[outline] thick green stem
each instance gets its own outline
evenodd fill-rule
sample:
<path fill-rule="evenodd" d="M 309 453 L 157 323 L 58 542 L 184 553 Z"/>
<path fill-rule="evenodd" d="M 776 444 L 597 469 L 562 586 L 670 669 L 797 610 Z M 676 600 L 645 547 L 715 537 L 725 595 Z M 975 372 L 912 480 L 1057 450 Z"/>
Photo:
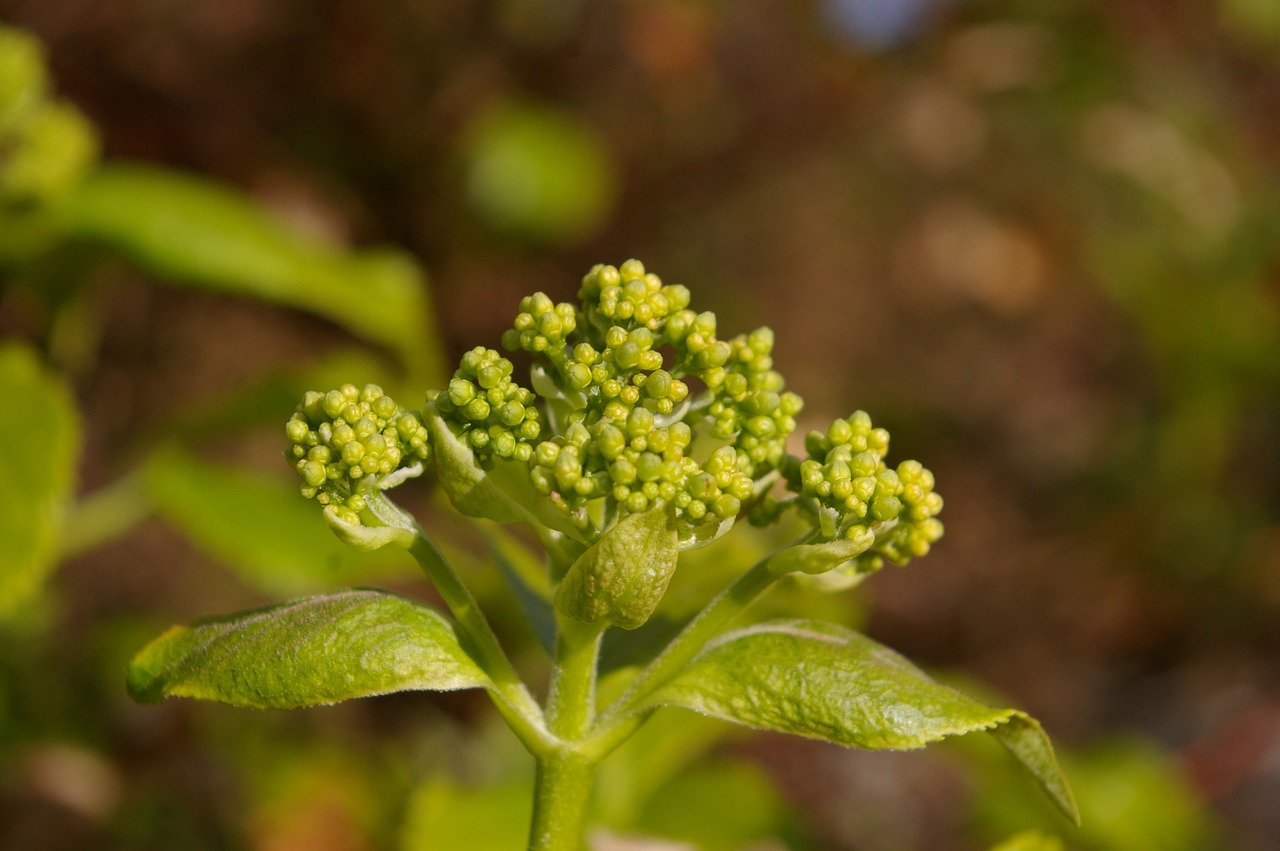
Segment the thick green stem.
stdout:
<path fill-rule="evenodd" d="M 604 624 L 587 624 L 565 616 L 558 616 L 554 666 L 547 701 L 546 712 L 549 728 L 561 740 L 574 741 L 585 735 L 590 729 L 595 716 L 597 665 L 598 654 L 604 629 Z"/>
<path fill-rule="evenodd" d="M 586 806 L 590 796 L 596 770 L 596 763 L 571 748 L 564 748 L 538 758 L 533 815 L 529 839 L 529 851 L 582 851 Z"/>
<path fill-rule="evenodd" d="M 494 687 L 490 692 L 498 709 L 508 724 L 530 751 L 535 754 L 548 752 L 556 746 L 555 739 L 545 727 L 541 710 L 515 671 L 470 591 L 433 543 L 419 531 L 409 549 L 435 587 L 457 621 L 461 639 L 477 663 L 491 679 Z"/>
<path fill-rule="evenodd" d="M 596 725 L 596 731 L 584 745 L 587 752 L 597 759 L 602 758 L 632 734 L 648 715 L 640 710 L 646 698 L 677 674 L 717 635 L 781 577 L 769 570 L 770 556 L 759 561 L 709 604 L 639 675 L 626 692 L 602 713 Z"/>
<path fill-rule="evenodd" d="M 530 832 L 529 851 L 578 851 L 582 848 L 585 817 L 596 770 L 596 761 L 584 755 L 578 748 L 578 742 L 591 731 L 595 715 L 597 662 L 604 625 L 584 623 L 561 615 L 557 620 L 557 635 L 552 679 L 547 699 L 546 715 L 549 728 L 561 743 L 553 752 L 538 755 L 534 812 Z"/>

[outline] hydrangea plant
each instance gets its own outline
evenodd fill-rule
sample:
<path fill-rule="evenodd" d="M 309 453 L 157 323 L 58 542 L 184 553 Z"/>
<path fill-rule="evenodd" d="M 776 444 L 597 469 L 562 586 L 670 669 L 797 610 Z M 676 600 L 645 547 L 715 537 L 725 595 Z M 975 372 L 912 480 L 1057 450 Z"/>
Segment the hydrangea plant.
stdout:
<path fill-rule="evenodd" d="M 848 628 L 800 617 L 734 626 L 752 602 L 787 577 L 802 576 L 818 591 L 846 588 L 885 566 L 925 555 L 943 533 L 934 476 L 917 461 L 889 462 L 890 435 L 861 410 L 794 440 L 803 403 L 773 366 L 774 335 L 768 328 L 722 337 L 715 314 L 695 311 L 688 288 L 668 285 L 634 259 L 617 267 L 599 264 L 584 277 L 576 304 L 558 303 L 540 292 L 523 299 L 499 350 L 480 346 L 466 353 L 447 386 L 428 393 L 420 410 L 404 408 L 374 384 L 308 393 L 286 426 L 287 459 L 337 535 L 356 548 L 404 547 L 419 562 L 450 612 L 386 591 L 355 589 L 173 628 L 140 652 L 128 671 L 129 690 L 142 702 L 183 695 L 261 709 L 303 707 L 404 690 L 483 688 L 538 765 L 529 848 L 550 851 L 580 849 L 597 766 L 661 707 L 679 707 L 732 722 L 869 749 L 913 749 L 956 734 L 985 730 L 1005 744 L 1069 818 L 1077 818 L 1073 799 L 1039 723 L 1018 710 L 989 707 L 935 681 L 895 652 Z M 554 617 L 550 685 L 540 701 L 518 675 L 467 584 L 412 516 L 392 502 L 389 491 L 429 470 L 460 514 L 529 527 L 545 551 L 545 579 L 528 587 Z M 740 523 L 771 525 L 786 517 L 805 532 L 737 573 L 731 584 L 667 642 L 653 647 L 610 701 L 597 695 L 600 641 L 608 629 L 638 630 L 655 614 L 684 552 L 713 544 Z"/>

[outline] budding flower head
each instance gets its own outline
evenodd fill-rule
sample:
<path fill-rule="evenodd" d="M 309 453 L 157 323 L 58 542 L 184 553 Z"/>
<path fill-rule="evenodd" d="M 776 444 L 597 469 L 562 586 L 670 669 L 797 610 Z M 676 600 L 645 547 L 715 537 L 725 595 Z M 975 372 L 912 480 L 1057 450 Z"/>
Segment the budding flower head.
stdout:
<path fill-rule="evenodd" d="M 431 455 L 426 430 L 418 413 L 404 410 L 376 384 L 369 384 L 361 388 L 348 384 L 327 392 L 309 391 L 285 428 L 290 444 L 285 454 L 302 480 L 301 494 L 315 499 L 347 523 L 354 523 L 365 508 L 364 494 L 371 488 L 387 485 L 420 472 Z"/>
<path fill-rule="evenodd" d="M 803 400 L 785 390 L 785 382 L 772 363 L 773 334 L 767 327 L 728 339 L 719 338 L 715 314 L 694 312 L 688 288 L 666 284 L 634 259 L 619 266 L 597 265 L 583 278 L 578 304 L 558 303 L 541 292 L 522 299 L 511 328 L 501 337 L 504 348 L 533 357 L 527 390 L 518 380 L 512 362 L 492 349 L 476 348 L 465 356 L 448 388 L 428 398 L 453 432 L 468 443 L 482 465 L 511 460 L 526 465 L 531 490 L 569 518 L 589 542 L 623 516 L 670 504 L 685 538 L 726 527 L 756 495 L 760 480 L 780 465 Z"/>
<path fill-rule="evenodd" d="M 904 461 L 894 469 L 884 462 L 890 444 L 888 431 L 875 427 L 867 413 L 860 411 L 831 423 L 825 431 L 811 431 L 805 438 L 806 459 L 793 459 L 785 468 L 789 488 L 812 507 L 820 537 L 826 540 L 851 539 L 874 532 L 875 544 L 857 559 L 860 572 L 878 568 L 885 557 L 898 565 L 925 553 L 942 536 L 943 528 L 937 517 L 944 505 L 941 496 L 934 492 L 934 475 L 917 461 Z"/>

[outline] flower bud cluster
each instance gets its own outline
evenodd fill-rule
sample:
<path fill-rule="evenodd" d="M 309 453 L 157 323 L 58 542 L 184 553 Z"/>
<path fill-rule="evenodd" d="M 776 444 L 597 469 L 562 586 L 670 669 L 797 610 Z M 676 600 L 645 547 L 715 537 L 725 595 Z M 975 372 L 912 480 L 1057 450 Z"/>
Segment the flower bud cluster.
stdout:
<path fill-rule="evenodd" d="M 535 394 L 512 380 L 513 364 L 495 350 L 478 347 L 466 353 L 446 390 L 430 396 L 440 414 L 468 444 L 481 462 L 486 463 L 494 456 L 529 462 L 535 443 L 542 433 L 541 414 L 535 404 Z"/>
<path fill-rule="evenodd" d="M 349 384 L 327 392 L 309 391 L 285 427 L 290 442 L 286 455 L 302 479 L 301 495 L 340 510 L 350 523 L 365 507 L 363 489 L 375 486 L 378 480 L 399 470 L 427 460 L 430 454 L 426 428 L 417 412 L 403 410 L 378 385 L 369 384 L 362 388 Z"/>
<path fill-rule="evenodd" d="M 774 334 L 767 328 L 720 340 L 714 313 L 692 311 L 687 288 L 666 285 L 634 259 L 618 267 L 597 265 L 583 279 L 580 305 L 557 303 L 541 292 L 524 298 L 502 345 L 532 356 L 529 389 L 514 379 L 514 363 L 496 350 L 478 347 L 465 354 L 446 389 L 429 392 L 430 428 L 447 427 L 458 440 L 439 432 L 441 479 L 463 513 L 503 520 L 525 517 L 593 544 L 623 517 L 670 505 L 682 546 L 697 546 L 719 537 L 745 509 L 752 523 L 768 524 L 792 507 L 808 512 L 815 522 L 817 544 L 839 544 L 822 559 L 845 558 L 839 569 L 850 576 L 925 554 L 943 532 L 933 474 L 913 460 L 888 467 L 889 434 L 861 411 L 806 436 L 804 458 L 787 456 L 785 445 L 804 403 L 773 367 Z M 403 411 L 376 386 L 347 385 L 327 393 L 309 392 L 287 427 L 290 460 L 303 480 L 302 491 L 354 522 L 364 509 L 382 505 L 366 499 L 371 486 L 386 487 L 417 471 L 430 456 L 428 430 L 420 413 Z M 780 499 L 766 492 L 777 473 L 784 477 L 793 495 Z M 502 470 L 521 474 L 488 477 L 500 462 L 516 465 Z"/>
<path fill-rule="evenodd" d="M 575 331 L 577 324 L 577 312 L 573 305 L 565 303 L 556 304 L 544 293 L 540 292 L 522 299 L 513 328 L 504 333 L 502 341 L 504 347 L 512 351 L 520 349 L 532 353 L 546 353 L 550 357 L 560 359 L 563 355 L 566 340 Z"/>
<path fill-rule="evenodd" d="M 616 325 L 627 328 L 643 327 L 654 333 L 660 333 L 673 315 L 685 313 L 691 298 L 689 290 L 682 285 L 664 285 L 658 276 L 647 272 L 640 261 L 632 259 L 617 267 L 599 264 L 592 268 L 584 278 L 579 294 L 588 323 L 597 330 L 603 331 Z"/>
<path fill-rule="evenodd" d="M 865 534 L 868 527 L 876 532 L 876 544 L 863 559 L 883 556 L 898 564 L 925 553 L 942 535 L 942 524 L 936 518 L 944 505 L 941 496 L 934 492 L 934 475 L 916 461 L 905 461 L 891 469 L 884 461 L 889 445 L 889 432 L 875 427 L 866 412 L 859 411 L 845 419 L 836 419 L 825 432 L 812 430 L 805 438 L 806 459 L 787 467 L 788 481 L 793 491 L 817 503 L 820 528 L 823 537 L 852 539 Z"/>
<path fill-rule="evenodd" d="M 772 334 L 765 328 L 728 341 L 716 338 L 716 315 L 689 310 L 690 294 L 684 286 L 666 285 L 635 259 L 618 267 L 597 265 L 583 278 L 579 306 L 556 302 L 540 292 L 522 300 L 513 327 L 502 336 L 505 349 L 533 354 L 532 392 L 511 381 L 512 363 L 489 349 L 469 352 L 447 391 L 432 398 L 439 412 L 482 458 L 494 455 L 528 462 L 531 485 L 588 532 L 607 524 L 616 513 L 640 513 L 659 503 L 671 503 L 686 531 L 735 518 L 755 492 L 756 480 L 781 463 L 786 438 L 803 403 L 797 395 L 783 392 L 783 377 L 772 369 Z M 690 448 L 700 435 L 709 439 L 704 462 L 691 456 Z"/>
<path fill-rule="evenodd" d="M 588 523 L 588 504 L 603 498 L 620 513 L 640 513 L 658 503 L 671 503 L 686 531 L 732 519 L 755 493 L 755 479 L 780 464 L 785 443 L 803 403 L 795 393 L 782 393 L 785 381 L 772 367 L 773 334 L 765 328 L 729 341 L 716 338 L 716 314 L 692 312 L 687 288 L 665 284 L 635 259 L 619 267 L 598 265 L 581 281 L 581 308 L 555 303 L 541 292 L 523 300 L 514 327 L 503 336 L 503 346 L 535 354 L 534 388 L 559 415 L 557 432 L 537 444 L 529 466 L 532 485 L 565 512 Z M 700 433 L 712 437 L 715 447 L 704 462 L 689 456 L 690 446 Z M 689 381 L 705 386 L 695 399 Z"/>
<path fill-rule="evenodd" d="M 97 140 L 91 125 L 77 110 L 50 94 L 42 50 L 37 40 L 25 32 L 0 25 L 0 207 L 44 204 L 62 195 L 78 182 L 97 157 Z"/>
<path fill-rule="evenodd" d="M 746 335 L 741 335 L 729 342 L 730 355 L 723 367 L 709 373 L 706 380 L 715 397 L 707 412 L 714 419 L 716 436 L 731 440 L 749 462 L 744 465 L 752 476 L 779 466 L 785 454 L 786 437 L 796 428 L 795 418 L 803 406 L 803 400 L 796 393 L 784 392 L 785 382 L 781 374 L 772 368 L 773 332 L 767 328 L 760 328 Z"/>

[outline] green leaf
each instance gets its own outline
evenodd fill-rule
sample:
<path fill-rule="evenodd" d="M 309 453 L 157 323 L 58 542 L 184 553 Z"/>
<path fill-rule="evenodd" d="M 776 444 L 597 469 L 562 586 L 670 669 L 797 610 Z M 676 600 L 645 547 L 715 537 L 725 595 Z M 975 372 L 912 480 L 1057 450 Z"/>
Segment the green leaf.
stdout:
<path fill-rule="evenodd" d="M 664 785 L 648 803 L 632 831 L 689 843 L 700 851 L 740 851 L 749 847 L 764 848 L 782 847 L 776 839 L 785 829 L 788 820 L 785 803 L 762 770 L 745 762 L 720 762 L 696 765 Z"/>
<path fill-rule="evenodd" d="M 6 415 L 0 417 L 0 620 L 17 612 L 37 592 L 56 561 L 58 531 L 73 489 L 79 446 L 79 425 L 74 404 L 62 382 L 46 371 L 29 348 L 16 344 L 0 345 L 0 394 Z"/>
<path fill-rule="evenodd" d="M 1077 787 L 1082 826 L 1069 836 L 1071 848 L 1093 851 L 1196 851 L 1236 847 L 1228 840 L 1226 827 L 1216 820 L 1213 811 L 1205 806 L 1204 791 L 1196 788 L 1180 755 L 1167 753 L 1153 743 L 1137 738 L 1095 742 L 1086 749 L 1066 751 L 1060 760 Z M 1048 834 L 1054 830 L 1052 818 L 1035 796 L 1029 795 L 998 749 L 976 742 L 965 742 L 962 751 L 973 763 L 973 778 L 978 781 L 975 820 L 997 836 L 1034 827 Z"/>
<path fill-rule="evenodd" d="M 375 589 L 353 589 L 330 595 L 306 598 L 275 606 L 197 622 L 189 627 L 173 627 L 146 647 L 131 661 L 126 682 L 134 700 L 153 703 L 170 696 L 198 698 L 247 707 L 284 709 L 335 703 L 348 699 L 411 690 L 450 690 L 489 686 L 489 681 L 461 647 L 449 620 L 424 603 Z"/>
<path fill-rule="evenodd" d="M 734 734 L 741 735 L 741 731 L 710 718 L 692 713 L 664 709 L 656 712 L 630 737 L 600 765 L 594 800 L 598 808 L 602 822 L 613 828 L 624 831 L 636 828 L 640 815 L 657 792 L 667 786 L 676 778 L 686 775 L 694 765 L 706 760 L 708 753 Z"/>
<path fill-rule="evenodd" d="M 532 805 L 529 782 L 523 780 L 490 787 L 461 788 L 441 778 L 429 781 L 414 792 L 408 804 L 400 847 L 401 851 L 437 851 L 441 849 L 465 849 L 469 851 L 507 851 L 525 847 L 528 836 Z"/>
<path fill-rule="evenodd" d="M 46 98 L 47 80 L 43 52 L 37 38 L 22 30 L 0 25 L 0 133 L 7 132 Z"/>
<path fill-rule="evenodd" d="M 1064 814 L 1078 822 L 1075 803 L 1048 740 L 1037 722 L 1019 710 L 991 708 L 935 681 L 901 655 L 850 629 L 815 621 L 781 619 L 729 633 L 712 642 L 687 668 L 650 698 L 650 705 L 674 705 L 744 725 L 830 741 L 844 746 L 871 749 L 915 749 L 950 736 L 985 730 L 997 737 L 1029 771 Z"/>
<path fill-rule="evenodd" d="M 1064 845 L 1059 838 L 1041 833 L 1037 831 L 1025 831 L 1009 838 L 991 849 L 989 851 L 1064 851 Z"/>
<path fill-rule="evenodd" d="M 574 562 L 557 588 L 555 598 L 556 608 L 571 617 L 589 623 L 604 622 L 627 629 L 635 629 L 647 621 L 662 599 L 679 558 L 679 543 L 674 511 L 670 505 L 663 503 L 643 512 L 626 515 L 605 533 Z"/>
<path fill-rule="evenodd" d="M 529 513 L 499 489 L 479 463 L 472 449 L 450 429 L 433 404 L 428 404 L 423 411 L 423 420 L 428 432 L 440 485 L 456 509 L 466 516 L 488 519 L 500 523 L 533 522 Z"/>
<path fill-rule="evenodd" d="M 319 505 L 299 495 L 296 476 L 276 476 L 209 465 L 174 449 L 157 452 L 145 465 L 146 490 L 158 513 L 200 547 L 257 589 L 279 595 L 311 593 L 400 571 L 412 563 L 398 552 L 362 554 L 343 544 L 327 528 Z"/>
<path fill-rule="evenodd" d="M 395 349 L 423 377 L 438 380 L 445 375 L 431 324 L 427 290 L 416 264 L 394 252 L 348 253 L 307 238 L 287 228 L 246 197 L 201 178 L 156 168 L 116 164 L 101 167 L 87 177 L 57 210 L 63 228 L 69 235 L 106 245 L 174 282 L 260 298 L 317 313 L 362 337 Z"/>

